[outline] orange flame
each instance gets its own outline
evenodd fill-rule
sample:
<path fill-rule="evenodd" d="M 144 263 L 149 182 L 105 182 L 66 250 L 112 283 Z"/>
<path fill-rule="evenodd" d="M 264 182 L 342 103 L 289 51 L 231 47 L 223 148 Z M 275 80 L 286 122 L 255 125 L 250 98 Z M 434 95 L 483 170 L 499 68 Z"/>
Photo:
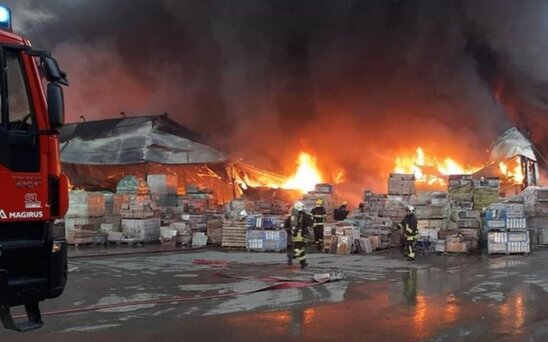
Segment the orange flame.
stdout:
<path fill-rule="evenodd" d="M 515 184 L 522 184 L 525 178 L 522 170 L 520 157 L 518 156 L 512 160 L 515 165 L 512 169 L 504 160 L 499 163 L 499 168 L 502 174 Z"/>
<path fill-rule="evenodd" d="M 402 157 L 398 156 L 395 161 L 395 165 L 394 172 L 399 173 L 414 174 L 417 181 L 420 182 L 435 186 L 446 186 L 445 176 L 456 174 L 470 174 L 475 172 L 481 168 L 477 167 L 465 167 L 460 164 L 451 158 L 438 159 L 438 158 L 431 156 L 426 156 L 422 148 L 418 147 L 416 151 L 416 155 L 412 157 Z"/>
<path fill-rule="evenodd" d="M 285 189 L 293 189 L 302 191 L 304 193 L 314 190 L 316 184 L 322 183 L 322 176 L 316 165 L 316 158 L 305 152 L 300 152 L 297 163 L 298 166 L 296 172 L 290 177 L 286 181 L 286 182 L 280 186 Z"/>

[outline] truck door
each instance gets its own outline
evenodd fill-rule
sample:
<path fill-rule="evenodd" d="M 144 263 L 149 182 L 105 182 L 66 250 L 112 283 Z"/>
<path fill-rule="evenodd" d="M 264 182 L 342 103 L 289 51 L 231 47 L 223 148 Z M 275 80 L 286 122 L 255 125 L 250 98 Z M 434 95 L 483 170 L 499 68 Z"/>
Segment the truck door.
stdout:
<path fill-rule="evenodd" d="M 29 98 L 29 92 L 22 62 L 21 50 L 5 47 L 0 50 L 0 63 L 5 71 L 1 73 L 0 86 L 0 96 L 1 111 L 0 122 L 0 165 L 15 173 L 34 173 L 40 170 L 40 156 L 38 142 L 38 130 L 34 113 Z"/>

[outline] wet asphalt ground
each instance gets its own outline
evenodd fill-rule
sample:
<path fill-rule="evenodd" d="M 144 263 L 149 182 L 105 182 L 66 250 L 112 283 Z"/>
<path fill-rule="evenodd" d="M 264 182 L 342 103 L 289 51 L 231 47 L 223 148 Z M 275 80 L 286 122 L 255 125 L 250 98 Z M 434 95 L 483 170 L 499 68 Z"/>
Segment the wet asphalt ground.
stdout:
<path fill-rule="evenodd" d="M 95 258 L 70 259 L 69 282 L 63 297 L 42 303 L 45 326 L 40 330 L 22 334 L 0 330 L 0 341 L 264 341 L 546 341 L 548 337 L 548 251 L 537 251 L 526 257 L 520 255 L 489 257 L 484 255 L 419 257 L 414 263 L 406 262 L 397 251 L 379 254 L 338 256 L 322 254 L 309 254 L 309 269 L 285 266 L 285 254 L 233 252 L 203 250 L 183 253 L 124 255 Z M 311 286 L 282 289 L 267 289 L 275 283 L 273 277 L 284 280 L 309 282 L 315 273 L 325 273 L 333 270 L 345 272 L 345 280 Z M 127 252 L 136 249 L 114 249 L 72 251 L 72 255 Z M 86 311 L 88 307 L 102 305 L 102 310 Z M 119 305 L 131 301 L 130 307 Z"/>

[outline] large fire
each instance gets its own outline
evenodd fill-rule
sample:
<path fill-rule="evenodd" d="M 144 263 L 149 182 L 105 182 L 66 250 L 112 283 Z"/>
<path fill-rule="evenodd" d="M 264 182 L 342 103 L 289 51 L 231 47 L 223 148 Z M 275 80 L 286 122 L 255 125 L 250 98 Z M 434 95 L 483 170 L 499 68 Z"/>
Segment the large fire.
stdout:
<path fill-rule="evenodd" d="M 284 177 L 280 175 L 273 174 L 269 174 L 265 172 L 261 172 L 261 174 L 250 177 L 244 175 L 237 181 L 245 190 L 248 186 L 255 187 L 267 187 L 277 189 L 282 188 L 280 189 L 296 190 L 305 193 L 314 190 L 316 184 L 323 183 L 323 177 L 317 166 L 315 157 L 310 154 L 305 152 L 301 152 L 296 161 L 296 170 L 290 177 Z M 335 177 L 335 182 L 337 183 L 342 181 L 344 177 L 344 174 L 341 170 Z"/>
<path fill-rule="evenodd" d="M 421 147 L 418 147 L 416 151 L 416 155 L 411 157 L 401 157 L 399 156 L 396 158 L 394 172 L 399 173 L 414 174 L 417 182 L 425 183 L 429 185 L 442 187 L 446 185 L 446 176 L 457 174 L 472 174 L 480 169 L 480 167 L 470 167 L 461 165 L 453 159 L 448 157 L 444 158 L 439 158 L 432 156 L 427 156 Z"/>
<path fill-rule="evenodd" d="M 287 179 L 285 183 L 281 185 L 281 188 L 288 189 L 293 189 L 302 191 L 304 193 L 314 190 L 316 184 L 324 182 L 321 173 L 317 167 L 316 162 L 316 158 L 309 154 L 305 152 L 300 152 L 297 162 L 297 169 L 294 174 Z"/>
<path fill-rule="evenodd" d="M 508 163 L 502 161 L 498 164 L 500 169 L 501 173 L 511 181 L 516 184 L 522 184 L 525 178 L 522 169 L 520 157 L 515 157 L 512 161 L 508 161 Z M 507 164 L 513 163 L 514 165 L 513 167 Z"/>

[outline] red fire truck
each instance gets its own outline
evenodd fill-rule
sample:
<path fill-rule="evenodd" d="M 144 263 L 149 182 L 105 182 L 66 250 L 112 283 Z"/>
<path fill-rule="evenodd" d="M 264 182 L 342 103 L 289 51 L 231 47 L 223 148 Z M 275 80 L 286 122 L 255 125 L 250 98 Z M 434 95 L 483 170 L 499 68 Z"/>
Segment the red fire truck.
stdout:
<path fill-rule="evenodd" d="M 62 85 L 68 85 L 66 76 L 50 53 L 32 49 L 29 41 L 13 33 L 11 29 L 11 13 L 8 8 L 0 6 L 0 204 L 0 318 L 6 328 L 21 331 L 25 331 L 41 327 L 42 323 L 39 304 L 43 300 L 60 296 L 64 289 L 67 277 L 67 252 L 65 238 L 57 238 L 53 232 L 53 221 L 66 213 L 68 205 L 68 182 L 60 167 L 58 130 L 64 122 L 64 106 Z M 25 305 L 28 321 L 16 322 L 11 315 L 10 307 Z"/>

